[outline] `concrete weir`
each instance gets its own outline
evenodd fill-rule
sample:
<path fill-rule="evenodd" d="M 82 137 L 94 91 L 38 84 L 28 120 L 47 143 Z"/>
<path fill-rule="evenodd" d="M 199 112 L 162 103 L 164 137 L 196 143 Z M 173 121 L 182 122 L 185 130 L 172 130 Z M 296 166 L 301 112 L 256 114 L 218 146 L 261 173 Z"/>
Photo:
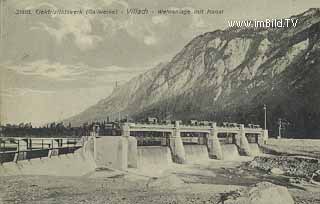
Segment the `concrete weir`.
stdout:
<path fill-rule="evenodd" d="M 257 144 L 265 143 L 268 138 L 268 131 L 255 126 L 246 128 L 243 124 L 239 124 L 229 127 L 231 126 L 218 127 L 216 123 L 214 122 L 209 125 L 196 126 L 184 125 L 180 125 L 179 121 L 176 121 L 175 124 L 160 125 L 156 124 L 142 124 L 126 123 L 123 128 L 126 135 L 130 135 L 130 131 L 139 132 L 160 132 L 169 134 L 167 146 L 170 147 L 173 162 L 183 164 L 191 161 L 200 160 L 208 157 L 212 159 L 230 159 L 230 157 L 234 158 L 240 155 L 253 156 L 258 152 L 259 146 L 249 143 L 246 134 L 257 135 Z M 206 135 L 206 148 L 199 143 L 198 145 L 183 144 L 181 133 L 200 133 Z M 218 133 L 227 133 L 235 135 L 234 141 L 231 141 L 230 145 L 223 146 L 221 145 L 218 137 Z"/>
<path fill-rule="evenodd" d="M 240 155 L 254 156 L 260 154 L 259 144 L 264 143 L 268 137 L 268 131 L 260 128 L 246 128 L 242 125 L 234 127 L 218 127 L 215 122 L 208 126 L 190 126 L 180 125 L 177 120 L 175 124 L 163 125 L 155 125 L 124 123 L 122 127 L 122 136 L 100 136 L 93 134 L 88 137 L 83 137 L 81 141 L 84 145 L 73 153 L 59 155 L 59 152 L 49 151 L 46 157 L 41 158 L 29 159 L 22 153 L 18 151 L 14 157 L 14 162 L 8 162 L 0 165 L 0 176 L 13 175 L 48 175 L 71 176 L 79 176 L 87 174 L 99 168 L 111 168 L 121 170 L 126 170 L 129 168 L 145 171 L 154 171 L 163 170 L 169 167 L 172 162 L 180 164 L 200 162 L 211 159 L 228 160 L 238 159 Z M 140 132 L 160 132 L 165 133 L 159 138 L 149 137 L 149 139 L 159 142 L 158 146 L 145 146 L 149 143 L 138 144 L 143 146 L 138 146 L 137 139 L 129 134 L 131 131 Z M 232 139 L 228 138 L 221 144 L 217 133 L 225 133 L 233 135 Z M 250 134 L 256 137 L 255 143 L 249 143 L 246 134 Z M 180 137 L 182 132 L 186 135 L 185 133 L 198 133 L 193 135 L 190 143 L 189 136 Z M 33 143 L 28 141 L 25 145 L 21 142 L 21 147 L 28 146 Z M 198 140 L 194 137 L 198 134 Z"/>
<path fill-rule="evenodd" d="M 100 136 L 95 139 L 95 160 L 97 167 L 110 167 L 123 170 L 130 168 L 136 168 L 142 170 L 154 170 L 165 169 L 172 161 L 181 164 L 198 162 L 202 160 L 214 159 L 227 160 L 233 160 L 239 158 L 241 155 L 254 156 L 259 149 L 258 144 L 249 144 L 246 133 L 259 134 L 259 138 L 258 142 L 262 142 L 266 136 L 267 131 L 261 129 L 245 128 L 243 124 L 238 127 L 227 128 L 223 127 L 217 127 L 216 122 L 209 126 L 181 126 L 177 120 L 174 125 L 156 125 L 140 124 L 124 123 L 122 129 L 122 137 Z M 141 132 L 165 132 L 169 133 L 169 137 L 160 138 L 161 146 L 138 146 L 137 141 L 135 137 L 130 136 L 130 131 Z M 198 132 L 207 134 L 206 144 L 184 144 L 181 136 L 181 132 Z M 226 144 L 221 145 L 217 135 L 222 132 L 233 133 L 235 137 L 234 143 Z"/>

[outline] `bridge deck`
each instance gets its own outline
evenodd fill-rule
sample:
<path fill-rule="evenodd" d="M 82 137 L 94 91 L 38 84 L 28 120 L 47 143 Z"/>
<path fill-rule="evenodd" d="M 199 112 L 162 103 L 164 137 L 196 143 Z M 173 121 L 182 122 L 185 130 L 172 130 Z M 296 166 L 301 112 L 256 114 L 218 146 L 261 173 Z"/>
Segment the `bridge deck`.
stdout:
<path fill-rule="evenodd" d="M 177 129 L 181 132 L 193 132 L 206 133 L 210 133 L 213 129 L 219 133 L 234 133 L 236 134 L 238 133 L 243 130 L 240 127 L 221 127 L 203 126 L 199 126 L 181 125 L 177 128 L 176 126 L 172 125 L 162 125 L 150 124 L 152 125 L 146 124 L 133 124 L 129 126 L 129 131 L 146 132 L 172 132 Z M 261 128 L 243 128 L 244 132 L 250 134 L 261 134 L 263 133 L 263 129 Z"/>

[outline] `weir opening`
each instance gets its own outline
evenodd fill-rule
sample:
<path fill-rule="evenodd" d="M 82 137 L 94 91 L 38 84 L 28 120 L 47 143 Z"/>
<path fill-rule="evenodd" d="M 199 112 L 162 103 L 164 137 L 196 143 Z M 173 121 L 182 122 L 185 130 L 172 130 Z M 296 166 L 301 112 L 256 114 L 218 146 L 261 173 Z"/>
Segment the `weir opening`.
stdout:
<path fill-rule="evenodd" d="M 218 136 L 221 146 L 223 160 L 237 160 L 240 156 L 238 148 L 239 148 L 239 142 L 237 142 L 236 138 L 236 134 L 230 133 L 219 133 Z"/>
<path fill-rule="evenodd" d="M 223 160 L 236 160 L 240 157 L 238 149 L 236 145 L 234 144 L 222 144 L 221 146 L 223 158 Z"/>
<path fill-rule="evenodd" d="M 138 169 L 145 172 L 160 172 L 166 169 L 171 163 L 172 165 L 172 160 L 170 148 L 166 146 L 138 146 Z"/>
<path fill-rule="evenodd" d="M 130 135 L 136 138 L 137 142 L 137 168 L 141 171 L 147 173 L 159 173 L 167 169 L 172 162 L 172 157 L 171 152 L 169 146 L 169 133 L 163 132 L 144 131 L 142 132 L 130 131 Z"/>
<path fill-rule="evenodd" d="M 209 156 L 207 144 L 207 137 L 206 133 L 196 133 L 188 132 L 184 132 L 180 134 L 183 142 L 185 153 L 187 163 L 193 163 L 198 162 L 205 161 L 209 160 Z"/>
<path fill-rule="evenodd" d="M 259 140 L 258 142 L 259 135 L 255 134 L 246 134 L 246 138 L 247 138 L 250 150 L 250 156 L 256 156 L 261 155 L 261 151 L 259 146 L 258 144 Z"/>
<path fill-rule="evenodd" d="M 250 150 L 250 154 L 252 154 L 249 156 L 257 156 L 261 155 L 261 151 L 259 145 L 256 143 L 249 143 Z"/>
<path fill-rule="evenodd" d="M 187 162 L 192 162 L 190 163 L 205 161 L 209 160 L 209 156 L 208 149 L 206 145 L 184 145 L 186 157 Z"/>

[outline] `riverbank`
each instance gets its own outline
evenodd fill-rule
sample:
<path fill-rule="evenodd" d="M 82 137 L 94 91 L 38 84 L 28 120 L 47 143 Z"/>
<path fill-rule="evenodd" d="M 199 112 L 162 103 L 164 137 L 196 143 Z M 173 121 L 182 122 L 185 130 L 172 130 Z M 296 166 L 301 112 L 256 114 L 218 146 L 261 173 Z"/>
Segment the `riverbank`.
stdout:
<path fill-rule="evenodd" d="M 139 174 L 135 171 L 117 171 L 108 169 L 104 169 L 79 177 L 34 176 L 20 176 L 0 177 L 0 196 L 5 204 L 22 203 L 30 204 L 39 203 L 46 203 L 50 204 L 61 203 L 67 204 L 84 203 L 96 204 L 105 203 L 118 203 L 122 204 L 137 203 L 147 204 L 152 203 L 182 203 L 203 204 L 208 203 L 217 204 L 231 196 L 241 196 L 243 192 L 247 192 L 254 186 L 262 182 L 274 183 L 275 185 L 286 187 L 297 204 L 314 204 L 320 201 L 320 189 L 310 186 L 308 188 L 298 187 L 290 184 L 290 180 L 277 175 L 272 175 L 251 167 L 246 164 L 252 159 L 246 158 L 241 161 L 222 161 L 212 160 L 198 164 L 194 164 L 182 165 L 174 164 L 160 175 L 143 175 Z"/>
<path fill-rule="evenodd" d="M 266 153 L 269 153 L 279 155 L 296 155 L 312 157 L 320 159 L 320 140 L 310 139 L 278 139 L 270 138 L 267 142 L 267 144 L 262 146 L 262 147 Z"/>

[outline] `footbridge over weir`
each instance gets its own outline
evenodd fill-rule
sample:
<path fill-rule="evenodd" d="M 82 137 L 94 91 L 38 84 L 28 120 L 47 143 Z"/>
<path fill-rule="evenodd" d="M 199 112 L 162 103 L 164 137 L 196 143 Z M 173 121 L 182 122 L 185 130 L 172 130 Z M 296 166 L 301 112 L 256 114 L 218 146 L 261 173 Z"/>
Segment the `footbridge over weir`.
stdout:
<path fill-rule="evenodd" d="M 171 150 L 173 158 L 177 163 L 184 163 L 186 159 L 185 156 L 184 145 L 195 143 L 201 145 L 207 145 L 209 156 L 210 158 L 223 159 L 223 156 L 221 147 L 221 143 L 226 144 L 234 144 L 242 155 L 252 156 L 255 152 L 251 151 L 249 143 L 254 143 L 258 145 L 265 143 L 268 138 L 268 131 L 256 126 L 246 127 L 242 124 L 239 124 L 232 127 L 219 126 L 214 122 L 206 126 L 205 125 L 201 126 L 181 125 L 179 121 L 176 121 L 175 124 L 164 125 L 158 124 L 145 124 L 125 123 L 122 127 L 123 132 L 122 135 L 127 137 L 132 136 L 136 136 L 139 145 L 139 140 L 144 140 L 149 137 L 138 137 L 139 133 L 154 132 L 160 132 L 162 136 L 150 138 L 153 140 L 158 140 L 162 146 L 169 146 Z M 218 136 L 222 134 L 222 138 Z M 195 137 L 194 135 L 199 135 Z"/>

